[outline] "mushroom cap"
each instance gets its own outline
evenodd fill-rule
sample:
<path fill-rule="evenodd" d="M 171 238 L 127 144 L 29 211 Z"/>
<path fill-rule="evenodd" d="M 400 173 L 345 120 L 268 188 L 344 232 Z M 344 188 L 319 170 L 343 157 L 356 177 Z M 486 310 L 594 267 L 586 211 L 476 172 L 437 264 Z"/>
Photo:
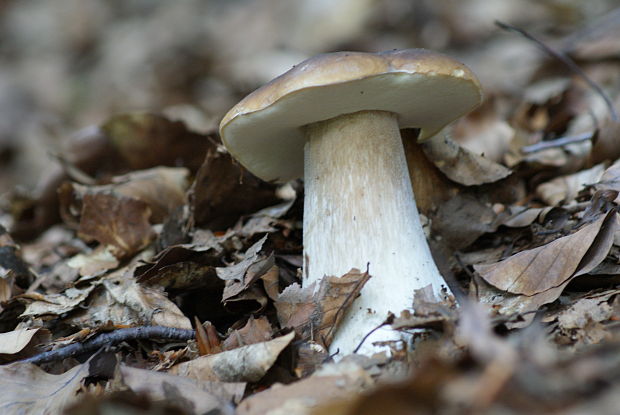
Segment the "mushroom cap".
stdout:
<path fill-rule="evenodd" d="M 266 181 L 283 182 L 303 176 L 303 168 L 305 136 L 302 126 L 345 114 L 368 110 L 381 110 L 395 113 L 401 128 L 420 128 L 420 140 L 430 138 L 446 125 L 475 108 L 482 100 L 480 83 L 470 69 L 463 64 L 445 55 L 421 49 L 406 49 L 378 53 L 340 52 L 318 55 L 306 60 L 248 95 L 226 114 L 220 124 L 220 134 L 227 149 L 240 163 L 256 176 Z"/>

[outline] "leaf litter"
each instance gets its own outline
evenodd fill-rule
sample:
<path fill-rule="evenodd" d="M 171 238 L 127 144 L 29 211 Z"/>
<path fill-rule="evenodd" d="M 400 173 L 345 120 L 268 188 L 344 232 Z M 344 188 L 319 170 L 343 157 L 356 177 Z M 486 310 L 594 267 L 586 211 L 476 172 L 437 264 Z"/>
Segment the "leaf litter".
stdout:
<path fill-rule="evenodd" d="M 224 111 L 252 86 L 269 79 L 259 65 L 238 67 L 252 58 L 284 62 L 294 49 L 309 55 L 315 50 L 293 47 L 288 37 L 271 46 L 252 42 L 250 54 L 220 29 L 248 18 L 255 22 L 285 11 L 234 7 L 209 10 L 218 31 L 198 34 L 206 25 L 186 25 L 190 39 L 205 39 L 229 53 L 224 57 L 200 48 L 181 48 L 168 38 L 169 47 L 131 55 L 156 68 L 157 88 L 144 77 L 133 78 L 127 89 L 170 99 L 156 109 L 202 94 L 199 108 L 181 105 L 164 109 L 170 116 L 145 112 L 110 114 L 110 108 L 144 107 L 117 102 L 96 85 L 112 85 L 113 68 L 98 74 L 104 80 L 89 86 L 98 91 L 103 107 L 93 114 L 105 121 L 76 132 L 61 131 L 68 138 L 51 161 L 24 170 L 24 160 L 38 159 L 37 146 L 11 141 L 2 126 L 15 125 L 15 137 L 32 137 L 17 117 L 3 124 L 6 105 L 0 97 L 0 156 L 11 168 L 1 167 L 0 183 L 15 189 L 2 194 L 0 217 L 0 356 L 4 364 L 2 413 L 95 413 L 109 408 L 143 412 L 271 414 L 484 413 L 614 413 L 618 406 L 620 234 L 618 230 L 618 127 L 600 98 L 580 77 L 539 52 L 523 38 L 498 36 L 499 32 L 464 24 L 463 12 L 473 20 L 482 15 L 471 0 L 452 7 L 420 5 L 421 28 L 413 28 L 393 13 L 407 13 L 398 0 L 389 13 L 376 3 L 373 24 L 361 18 L 349 35 L 321 31 L 333 40 L 317 50 L 331 50 L 343 45 L 356 50 L 406 35 L 431 48 L 457 47 L 486 85 L 487 102 L 428 143 L 415 143 L 416 130 L 402 132 L 412 183 L 438 265 L 462 295 L 436 303 L 422 289 L 413 294 L 414 308 L 396 311 L 384 323 L 411 336 L 413 346 L 384 356 L 329 356 L 328 347 L 339 322 L 371 274 L 356 270 L 323 279 L 318 286 L 301 287 L 303 183 L 265 184 L 240 167 L 221 145 L 215 127 Z M 582 71 L 618 103 L 617 11 L 559 38 L 563 30 L 549 32 L 548 44 L 575 58 Z M 541 3 L 517 8 L 499 4 L 491 17 L 513 16 L 515 21 L 560 22 L 561 18 Z M 160 23 L 206 13 L 189 13 L 180 5 L 157 6 L 143 18 Z M 94 25 L 84 25 L 82 53 L 90 56 L 89 42 L 105 42 L 100 58 L 126 44 L 99 36 Z M 107 345 L 34 365 L 20 360 L 87 344 Z M 141 337 L 135 334 L 145 327 L 184 330 L 192 339 Z M 344 2 L 347 16 L 362 15 L 352 2 Z M 92 114 L 62 126 L 92 124 Z M 190 67 L 208 71 L 209 77 L 186 72 Z M 280 22 L 289 18 L 272 19 L 275 40 Z M 14 61 L 28 58 L 16 47 Z M 571 5 L 576 16 L 585 16 L 579 5 Z M 513 51 L 519 51 L 521 65 L 514 65 Z M 107 19 L 106 31 L 121 30 Z M 29 63 L 34 73 L 46 63 Z M 49 96 L 32 102 L 51 102 Z"/>

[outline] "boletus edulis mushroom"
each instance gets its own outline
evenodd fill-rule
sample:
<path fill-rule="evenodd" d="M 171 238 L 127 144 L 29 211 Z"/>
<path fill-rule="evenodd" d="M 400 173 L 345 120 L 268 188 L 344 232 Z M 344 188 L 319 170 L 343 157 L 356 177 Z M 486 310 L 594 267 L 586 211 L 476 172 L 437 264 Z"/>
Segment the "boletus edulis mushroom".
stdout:
<path fill-rule="evenodd" d="M 248 95 L 227 113 L 219 125 L 222 141 L 231 154 L 252 173 L 266 181 L 283 182 L 300 177 L 305 179 L 305 192 L 303 230 L 304 254 L 303 284 L 310 284 L 328 275 L 342 276 L 352 268 L 366 269 L 367 263 L 372 276 L 344 318 L 330 347 L 330 352 L 351 353 L 370 331 L 384 321 L 389 311 L 396 313 L 413 306 L 413 291 L 430 284 L 437 295 L 448 289 L 433 260 L 420 223 L 409 176 L 400 133 L 400 128 L 419 128 L 419 141 L 431 137 L 452 121 L 472 110 L 481 102 L 481 87 L 475 75 L 463 64 L 445 55 L 421 49 L 408 49 L 376 53 L 342 52 L 319 55 L 305 61 Z M 399 334 L 386 327 L 374 332 L 364 343 L 361 352 L 370 353 L 376 350 L 372 342 L 400 339 Z"/>

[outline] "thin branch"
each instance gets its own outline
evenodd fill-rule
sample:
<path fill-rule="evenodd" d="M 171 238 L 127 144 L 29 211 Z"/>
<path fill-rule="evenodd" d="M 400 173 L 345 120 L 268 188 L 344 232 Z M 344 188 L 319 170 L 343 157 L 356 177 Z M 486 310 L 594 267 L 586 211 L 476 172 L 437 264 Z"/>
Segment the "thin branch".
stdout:
<path fill-rule="evenodd" d="M 562 137 L 556 139 L 550 140 L 542 141 L 538 143 L 527 146 L 521 147 L 521 153 L 528 154 L 544 150 L 550 148 L 560 147 L 571 144 L 586 141 L 591 139 L 595 134 L 591 132 L 586 132 L 578 135 Z"/>
<path fill-rule="evenodd" d="M 607 107 L 613 120 L 617 122 L 620 121 L 620 118 L 617 113 L 610 98 L 607 95 L 600 87 L 600 86 L 590 79 L 580 67 L 568 56 L 562 52 L 553 49 L 524 30 L 519 28 L 499 21 L 495 21 L 495 24 L 503 30 L 510 31 L 518 33 L 527 39 L 533 42 L 542 50 L 549 55 L 557 59 L 565 65 L 574 73 L 580 77 L 604 100 Z"/>
<path fill-rule="evenodd" d="M 91 339 L 83 343 L 75 343 L 62 348 L 41 353 L 26 359 L 19 362 L 37 364 L 50 362 L 76 356 L 82 354 L 94 352 L 103 347 L 114 346 L 128 340 L 148 340 L 155 339 L 178 340 L 190 340 L 195 338 L 195 330 L 183 329 L 159 326 L 142 326 L 138 327 L 120 329 L 110 332 L 102 333 Z"/>

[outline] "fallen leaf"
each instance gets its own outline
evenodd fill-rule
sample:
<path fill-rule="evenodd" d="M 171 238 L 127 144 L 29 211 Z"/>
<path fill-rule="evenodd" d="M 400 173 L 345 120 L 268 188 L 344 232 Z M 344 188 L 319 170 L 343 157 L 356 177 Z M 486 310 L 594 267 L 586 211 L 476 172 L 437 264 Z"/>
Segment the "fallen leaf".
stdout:
<path fill-rule="evenodd" d="M 19 301 L 26 304 L 26 308 L 20 317 L 30 317 L 57 316 L 74 310 L 86 301 L 86 300 L 96 287 L 91 285 L 80 289 L 74 288 L 68 288 L 63 293 L 55 294 L 53 293 L 45 295 L 33 293 L 22 294 L 18 297 Z"/>
<path fill-rule="evenodd" d="M 473 153 L 461 147 L 449 136 L 448 132 L 444 129 L 443 131 L 421 144 L 426 155 L 450 180 L 467 186 L 478 185 L 495 182 L 509 176 L 512 172 L 511 170 L 482 156 Z"/>
<path fill-rule="evenodd" d="M 26 328 L 24 329 L 18 329 L 8 332 L 0 333 L 0 360 L 4 362 L 23 359 L 32 355 L 40 351 L 42 345 L 49 343 L 51 336 L 50 332 L 46 329 L 38 328 Z"/>
<path fill-rule="evenodd" d="M 418 131 L 411 129 L 403 129 L 401 133 L 408 169 L 417 207 L 420 213 L 428 216 L 433 212 L 444 202 L 448 200 L 461 190 L 461 186 L 448 179 L 427 157 L 422 149 L 422 145 L 417 142 Z"/>
<path fill-rule="evenodd" d="M 311 413 L 312 409 L 321 404 L 359 394 L 370 387 L 373 383 L 369 375 L 363 369 L 356 365 L 351 365 L 340 374 L 317 374 L 307 378 L 288 385 L 277 384 L 264 391 L 255 394 L 243 400 L 237 408 L 237 415 L 287 414 L 293 414 L 298 415 Z"/>
<path fill-rule="evenodd" d="M 213 324 L 207 321 L 201 325 L 199 318 L 194 315 L 194 320 L 196 335 L 196 342 L 200 356 L 209 355 L 219 353 L 222 351 L 222 346 L 217 331 L 213 325 Z"/>
<path fill-rule="evenodd" d="M 235 162 L 227 151 L 223 147 L 219 146 L 209 151 L 198 173 L 189 193 L 190 205 L 193 216 L 193 222 L 211 229 L 225 229 L 236 222 L 239 216 L 253 212 L 266 206 L 272 205 L 278 201 L 275 192 L 276 187 L 272 184 L 266 183 L 256 178 Z"/>
<path fill-rule="evenodd" d="M 268 271 L 274 264 L 274 259 L 273 254 L 265 254 L 263 251 L 263 246 L 267 239 L 268 235 L 266 235 L 258 241 L 247 250 L 240 261 L 227 267 L 219 267 L 215 269 L 218 277 L 226 282 L 222 298 L 223 302 L 237 295 L 246 289 Z"/>
<path fill-rule="evenodd" d="M 3 392 L 0 396 L 0 411 L 4 414 L 61 414 L 65 408 L 78 400 L 78 393 L 82 387 L 83 380 L 89 376 L 89 363 L 78 365 L 63 374 L 55 375 L 47 373 L 34 364 L 22 363 L 14 363 L 9 365 L 0 366 L 0 387 Z"/>
<path fill-rule="evenodd" d="M 86 193 L 82 200 L 81 218 L 78 233 L 81 238 L 87 241 L 95 240 L 105 246 L 109 246 L 116 257 L 121 258 L 134 254 L 149 244 L 154 236 L 149 220 L 151 215 L 150 207 L 144 202 L 139 200 L 106 193 L 98 193 L 92 194 Z"/>
<path fill-rule="evenodd" d="M 91 188 L 90 191 L 103 191 L 110 190 L 120 195 L 145 202 L 151 210 L 151 223 L 161 223 L 174 211 L 185 204 L 185 194 L 188 188 L 188 181 L 189 171 L 185 168 L 157 167 L 146 170 L 135 171 L 125 175 L 113 177 L 110 185 Z"/>
<path fill-rule="evenodd" d="M 160 115 L 141 112 L 116 115 L 111 117 L 101 125 L 100 129 L 118 157 L 133 170 L 138 170 L 162 165 L 169 166 L 176 166 L 180 163 L 195 172 L 199 168 L 210 145 L 210 141 L 204 135 L 189 131 L 183 122 L 172 121 Z"/>
<path fill-rule="evenodd" d="M 492 305 L 496 311 L 503 315 L 522 315 L 520 320 L 507 322 L 506 326 L 510 328 L 519 328 L 528 326 L 536 316 L 530 312 L 538 310 L 541 306 L 552 302 L 558 299 L 566 287 L 575 277 L 586 274 L 591 271 L 604 260 L 613 243 L 614 235 L 618 229 L 618 224 L 615 212 L 613 210 L 599 220 L 603 220 L 598 233 L 571 276 L 558 286 L 550 288 L 533 295 L 514 294 L 497 288 L 476 276 L 476 289 L 478 301 Z M 586 226 L 593 226 L 599 222 L 596 222 Z"/>
<path fill-rule="evenodd" d="M 205 413 L 234 414 L 233 403 L 238 403 L 243 396 L 245 388 L 245 383 L 234 383 L 212 382 L 141 369 L 121 365 L 119 369 L 122 382 L 134 392 L 147 395 L 155 402 L 162 401 L 170 401 L 182 406 L 193 413 L 207 414 Z"/>
<path fill-rule="evenodd" d="M 605 169 L 604 164 L 599 164 L 591 168 L 583 170 L 573 174 L 561 176 L 540 184 L 536 189 L 536 195 L 549 206 L 556 206 L 562 203 L 567 204 L 573 201 L 583 189 L 587 186 L 598 182 L 601 178 Z"/>
<path fill-rule="evenodd" d="M 224 350 L 231 350 L 241 346 L 244 346 L 270 340 L 274 332 L 273 328 L 266 317 L 262 316 L 256 319 L 251 315 L 243 328 L 237 330 L 233 330 L 222 344 Z"/>
<path fill-rule="evenodd" d="M 571 235 L 559 238 L 550 243 L 540 247 L 520 252 L 500 262 L 493 264 L 478 264 L 473 267 L 487 282 L 500 289 L 515 294 L 521 294 L 531 296 L 561 285 L 573 276 L 578 274 L 579 266 L 586 256 L 599 233 L 606 228 L 615 227 L 616 219 L 616 213 L 613 211 L 603 216 L 596 221 L 584 226 L 578 231 Z M 611 245 L 600 248 L 603 252 L 607 248 L 599 262 L 603 260 Z"/>
<path fill-rule="evenodd" d="M 594 164 L 606 161 L 612 161 L 620 158 L 620 146 L 618 138 L 620 134 L 620 122 L 619 122 L 608 119 L 601 123 L 601 124 L 593 142 L 592 148 L 590 154 L 590 158 L 589 163 Z"/>
<path fill-rule="evenodd" d="M 455 140 L 460 146 L 473 154 L 483 155 L 485 158 L 497 163 L 501 162 L 505 153 L 509 149 L 509 145 L 514 135 L 514 130 L 503 118 L 499 113 L 497 106 L 498 100 L 491 96 L 483 102 L 483 104 L 470 113 L 456 121 L 452 127 L 452 133 Z"/>
<path fill-rule="evenodd" d="M 468 246 L 485 233 L 494 231 L 497 226 L 496 221 L 497 215 L 489 205 L 472 195 L 460 193 L 440 205 L 437 211 L 432 218 L 432 229 L 433 233 L 441 236 L 443 242 L 448 246 L 455 249 L 461 249 Z"/>
<path fill-rule="evenodd" d="M 288 334 L 269 341 L 240 347 L 229 351 L 225 351 L 214 355 L 203 356 L 190 361 L 175 365 L 169 370 L 170 374 L 188 377 L 192 379 L 212 381 L 231 382 L 256 382 L 260 380 L 274 363 L 281 352 L 288 346 L 295 336 L 294 331 Z"/>
<path fill-rule="evenodd" d="M 72 268 L 78 269 L 80 276 L 95 276 L 115 268 L 119 265 L 119 261 L 106 246 L 99 246 L 98 248 L 87 254 L 78 254 L 67 261 L 67 265 Z"/>
<path fill-rule="evenodd" d="M 313 340 L 327 348 L 331 342 L 337 327 L 348 308 L 359 294 L 361 290 L 370 277 L 368 273 L 363 273 L 356 269 L 353 269 L 341 277 L 324 277 L 319 283 L 319 287 L 315 291 L 315 284 L 302 288 L 296 283 L 288 286 L 279 296 L 275 303 L 278 319 L 281 326 L 293 328 L 301 340 Z"/>
<path fill-rule="evenodd" d="M 142 286 L 132 279 L 133 265 L 128 268 L 124 268 L 92 281 L 83 288 L 69 288 L 58 294 L 51 294 L 43 295 L 31 293 L 22 295 L 17 299 L 28 305 L 20 317 L 41 317 L 46 318 L 62 316 L 64 323 L 77 327 L 97 328 L 110 322 L 117 325 L 139 326 L 144 325 L 155 325 L 191 329 L 191 324 L 189 320 L 169 298 L 163 292 L 156 289 Z"/>
<path fill-rule="evenodd" d="M 429 328 L 441 329 L 448 325 L 454 325 L 457 319 L 456 303 L 448 300 L 454 300 L 453 296 L 447 299 L 438 303 L 431 288 L 433 287 L 429 285 L 423 288 L 415 290 L 413 302 L 415 306 L 413 313 L 408 310 L 403 310 L 399 316 L 395 317 L 390 326 L 395 330 L 405 330 L 418 328 L 431 329 Z"/>
<path fill-rule="evenodd" d="M 613 314 L 613 309 L 605 299 L 595 298 L 581 298 L 566 309 L 557 316 L 559 328 L 564 330 L 577 329 L 583 329 L 591 322 L 601 322 L 610 319 Z"/>

